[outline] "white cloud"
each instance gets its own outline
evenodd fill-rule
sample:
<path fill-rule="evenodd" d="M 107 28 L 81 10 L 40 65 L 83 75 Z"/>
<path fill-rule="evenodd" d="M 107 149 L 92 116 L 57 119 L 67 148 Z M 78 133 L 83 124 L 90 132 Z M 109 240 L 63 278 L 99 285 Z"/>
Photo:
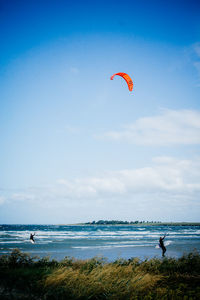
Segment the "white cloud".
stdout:
<path fill-rule="evenodd" d="M 160 191 L 162 192 L 187 193 L 198 191 L 200 191 L 200 161 L 195 162 L 187 160 L 177 160 L 172 158 L 160 157 L 154 160 L 153 166 L 149 167 L 134 169 L 123 170 L 116 172 L 110 172 L 101 177 L 96 178 L 88 178 L 76 181 L 73 186 L 74 192 L 78 189 L 84 191 L 86 190 L 91 192 L 96 195 L 106 195 L 104 196 L 113 195 L 118 196 L 125 195 L 129 193 L 141 193 L 150 192 L 152 193 Z"/>
<path fill-rule="evenodd" d="M 38 188 L 30 188 L 26 190 L 10 193 L 8 199 L 12 199 L 12 201 L 24 201 L 28 202 L 33 201 L 44 201 L 48 202 L 55 201 L 74 201 L 80 204 L 80 201 L 89 202 L 99 198 L 103 199 L 107 199 L 111 198 L 124 200 L 127 197 L 131 195 L 140 195 L 147 194 L 150 198 L 155 194 L 161 193 L 171 197 L 190 196 L 199 194 L 200 190 L 200 159 L 192 160 L 180 160 L 170 157 L 157 157 L 153 159 L 151 166 L 142 168 L 128 169 L 112 172 L 107 172 L 97 177 L 78 178 L 73 180 L 59 179 L 56 184 Z"/>
<path fill-rule="evenodd" d="M 100 176 L 87 177 L 70 180 L 66 179 L 60 179 L 54 184 L 37 188 L 32 187 L 28 189 L 15 192 L 8 192 L 5 201 L 11 205 L 16 202 L 27 207 L 31 205 L 38 208 L 41 214 L 43 210 L 54 211 L 59 216 L 64 210 L 73 221 L 73 216 L 69 216 L 70 212 L 74 212 L 74 216 L 80 220 L 83 213 L 90 219 L 92 210 L 94 215 L 112 217 L 117 213 L 118 217 L 123 216 L 139 216 L 159 216 L 163 210 L 168 215 L 168 219 L 172 213 L 175 221 L 176 216 L 189 216 L 191 220 L 193 215 L 197 215 L 200 209 L 199 201 L 200 191 L 200 158 L 193 160 L 181 160 L 170 157 L 155 157 L 150 165 L 143 168 L 128 169 L 111 172 L 106 172 Z"/>
<path fill-rule="evenodd" d="M 200 144 L 200 111 L 190 110 L 163 110 L 161 114 L 157 116 L 149 117 L 145 117 L 137 119 L 134 123 L 124 126 L 122 130 L 110 131 L 103 134 L 102 137 L 118 141 L 125 141 L 141 145 L 161 146 L 165 146 L 179 144 Z"/>

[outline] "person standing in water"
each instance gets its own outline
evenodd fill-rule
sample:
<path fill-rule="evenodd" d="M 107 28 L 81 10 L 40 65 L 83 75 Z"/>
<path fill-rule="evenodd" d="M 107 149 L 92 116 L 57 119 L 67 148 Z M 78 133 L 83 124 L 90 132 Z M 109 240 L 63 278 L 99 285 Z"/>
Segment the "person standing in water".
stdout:
<path fill-rule="evenodd" d="M 34 235 L 35 237 L 35 232 L 33 235 L 31 232 L 30 236 L 30 240 L 34 242 L 35 244 Z"/>
<path fill-rule="evenodd" d="M 166 248 L 164 245 L 164 240 L 166 236 L 166 234 L 162 237 L 160 237 L 159 242 L 159 246 L 162 250 L 162 256 L 164 257 L 165 256 Z"/>

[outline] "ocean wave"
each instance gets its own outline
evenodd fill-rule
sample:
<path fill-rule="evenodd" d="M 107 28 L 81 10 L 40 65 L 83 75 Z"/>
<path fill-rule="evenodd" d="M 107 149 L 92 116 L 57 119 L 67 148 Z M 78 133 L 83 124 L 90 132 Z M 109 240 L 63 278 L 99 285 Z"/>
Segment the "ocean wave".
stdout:
<path fill-rule="evenodd" d="M 74 246 L 70 248 L 77 249 L 101 249 L 116 248 L 126 248 L 130 247 L 128 248 L 137 247 L 149 247 L 153 245 L 145 244 L 131 244 L 129 245 L 107 245 L 101 246 L 103 245 L 99 246 Z"/>

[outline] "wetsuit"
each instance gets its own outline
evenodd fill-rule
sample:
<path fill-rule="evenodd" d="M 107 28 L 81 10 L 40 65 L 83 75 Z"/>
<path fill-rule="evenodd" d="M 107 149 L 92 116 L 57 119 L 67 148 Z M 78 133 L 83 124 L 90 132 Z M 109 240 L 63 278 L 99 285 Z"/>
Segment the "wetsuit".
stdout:
<path fill-rule="evenodd" d="M 34 235 L 32 234 L 30 234 L 30 241 L 31 239 L 34 243 L 35 242 L 34 237 L 35 233 Z"/>
<path fill-rule="evenodd" d="M 166 251 L 166 247 L 164 246 L 164 242 L 163 241 L 165 237 L 165 235 L 163 238 L 161 237 L 160 236 L 159 245 L 162 250 L 162 254 L 163 258 L 165 255 L 164 255 Z"/>

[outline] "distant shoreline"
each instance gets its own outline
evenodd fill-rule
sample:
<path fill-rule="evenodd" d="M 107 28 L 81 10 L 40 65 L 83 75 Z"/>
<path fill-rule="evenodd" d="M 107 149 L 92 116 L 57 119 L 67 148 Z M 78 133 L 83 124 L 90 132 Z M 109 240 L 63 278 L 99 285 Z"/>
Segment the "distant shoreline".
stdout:
<path fill-rule="evenodd" d="M 35 224 L 37 223 L 29 224 L 0 224 L 0 226 L 41 226 L 120 226 L 118 225 L 123 226 L 200 226 L 200 222 L 160 222 L 154 223 L 148 222 L 150 223 L 112 223 L 106 224 L 94 223 L 96 224 L 88 223 L 83 223 L 65 224 Z"/>
<path fill-rule="evenodd" d="M 84 223 L 70 224 L 73 225 L 77 225 L 81 226 L 85 225 L 92 226 L 124 226 L 170 226 L 200 226 L 200 222 L 171 222 L 168 222 L 164 223 L 140 223 L 134 224 L 130 223 L 126 224 L 118 223 L 112 224 L 92 224 Z"/>

